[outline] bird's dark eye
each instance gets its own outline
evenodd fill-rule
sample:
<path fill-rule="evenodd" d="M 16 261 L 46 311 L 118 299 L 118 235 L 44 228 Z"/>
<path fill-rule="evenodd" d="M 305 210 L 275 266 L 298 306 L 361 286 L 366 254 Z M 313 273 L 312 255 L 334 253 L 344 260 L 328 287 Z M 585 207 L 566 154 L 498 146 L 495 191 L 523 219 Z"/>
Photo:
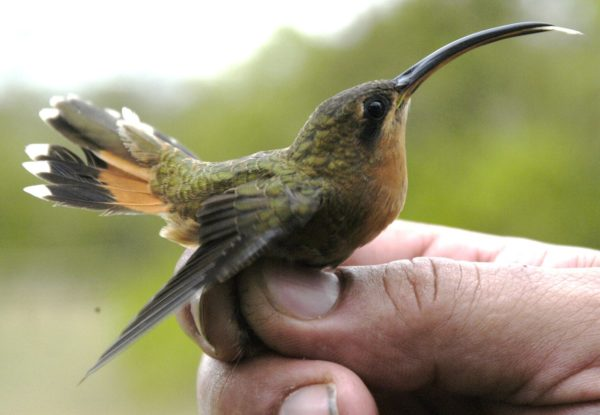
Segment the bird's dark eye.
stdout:
<path fill-rule="evenodd" d="M 376 120 L 380 120 L 386 115 L 387 111 L 387 101 L 379 97 L 374 97 L 376 98 L 371 98 L 365 101 L 364 106 L 364 114 L 366 118 Z"/>

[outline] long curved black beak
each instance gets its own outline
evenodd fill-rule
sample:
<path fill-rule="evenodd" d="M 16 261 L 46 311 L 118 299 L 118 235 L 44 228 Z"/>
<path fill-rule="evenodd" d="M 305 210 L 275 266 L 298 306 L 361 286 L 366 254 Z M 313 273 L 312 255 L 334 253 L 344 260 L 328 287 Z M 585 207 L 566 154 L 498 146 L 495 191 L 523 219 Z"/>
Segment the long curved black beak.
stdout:
<path fill-rule="evenodd" d="M 523 22 L 496 27 L 481 31 L 461 38 L 435 51 L 393 79 L 399 92 L 408 97 L 432 74 L 441 67 L 463 54 L 478 47 L 501 40 L 513 37 L 549 31 L 557 31 L 569 34 L 582 34 L 577 31 L 552 25 L 547 23 L 533 22 Z"/>

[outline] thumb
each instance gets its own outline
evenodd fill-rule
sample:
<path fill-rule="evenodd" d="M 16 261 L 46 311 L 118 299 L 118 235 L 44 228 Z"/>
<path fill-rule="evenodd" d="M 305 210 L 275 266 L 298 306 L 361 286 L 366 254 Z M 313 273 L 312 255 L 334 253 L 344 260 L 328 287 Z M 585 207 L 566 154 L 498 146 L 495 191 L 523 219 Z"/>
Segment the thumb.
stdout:
<path fill-rule="evenodd" d="M 407 391 L 433 386 L 453 392 L 522 402 L 548 404 L 578 399 L 573 384 L 592 382 L 597 373 L 581 370 L 600 357 L 600 330 L 598 320 L 600 301 L 594 293 L 600 291 L 600 269 L 550 269 L 517 265 L 473 263 L 437 258 L 418 258 L 383 265 L 341 268 L 335 272 L 308 271 L 270 263 L 259 264 L 240 280 L 242 311 L 251 327 L 267 346 L 284 355 L 336 362 L 354 371 L 369 385 Z M 591 396 L 600 397 L 600 386 L 586 390 Z"/>

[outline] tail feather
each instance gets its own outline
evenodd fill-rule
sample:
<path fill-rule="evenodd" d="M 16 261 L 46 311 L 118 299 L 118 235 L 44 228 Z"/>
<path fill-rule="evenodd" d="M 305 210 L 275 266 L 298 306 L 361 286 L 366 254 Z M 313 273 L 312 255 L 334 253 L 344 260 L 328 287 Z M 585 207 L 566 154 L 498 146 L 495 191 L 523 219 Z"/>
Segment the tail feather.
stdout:
<path fill-rule="evenodd" d="M 36 185 L 27 187 L 23 190 L 36 197 L 53 202 L 58 206 L 64 205 L 74 207 L 87 209 L 100 210 L 105 214 L 115 214 L 136 213 L 115 202 L 110 193 L 105 189 L 99 186 L 87 185 L 71 185 L 50 184 L 48 185 Z"/>
<path fill-rule="evenodd" d="M 65 147 L 34 144 L 27 147 L 26 151 L 33 160 L 22 164 L 32 174 L 50 183 L 49 185 L 38 185 L 25 188 L 26 192 L 42 199 L 51 201 L 56 204 L 89 209 L 100 210 L 107 214 L 148 213 L 157 214 L 167 210 L 166 204 L 152 193 L 147 182 L 142 181 L 131 175 L 112 166 L 100 167 L 85 162 Z"/>
<path fill-rule="evenodd" d="M 107 189 L 124 192 L 146 194 L 150 194 L 147 183 L 114 168 L 97 168 L 83 163 L 79 164 L 55 160 L 45 160 L 43 161 L 31 161 L 23 163 L 23 167 L 32 174 L 44 180 L 54 184 L 88 184 L 100 185 Z"/>
<path fill-rule="evenodd" d="M 80 163 L 81 159 L 73 152 L 65 147 L 47 144 L 31 144 L 25 147 L 26 154 L 30 157 L 30 159 L 35 161 L 50 160 L 55 160 L 70 161 L 76 163 Z"/>
<path fill-rule="evenodd" d="M 116 156 L 135 163 L 134 159 L 129 153 L 121 141 L 119 135 L 117 122 L 120 118 L 115 111 L 108 111 L 94 106 L 72 95 L 65 97 L 53 97 L 50 102 L 53 108 L 41 110 L 40 115 L 43 120 L 77 145 L 95 151 L 107 151 Z"/>
<path fill-rule="evenodd" d="M 97 178 L 99 170 L 83 164 L 79 165 L 74 163 L 55 160 L 46 160 L 44 161 L 29 161 L 23 163 L 23 167 L 32 174 L 44 180 L 54 184 L 72 184 L 76 185 L 87 184 L 99 184 Z"/>
<path fill-rule="evenodd" d="M 40 111 L 40 118 L 82 149 L 84 159 L 63 146 L 44 144 L 27 145 L 26 152 L 32 161 L 24 163 L 24 167 L 33 174 L 51 184 L 44 186 L 32 186 L 24 190 L 38 197 L 62 205 L 99 210 L 109 214 L 128 213 L 161 214 L 170 210 L 169 203 L 153 192 L 150 184 L 154 176 L 153 167 L 159 163 L 165 151 L 179 151 L 184 158 L 192 154 L 173 139 L 157 132 L 150 126 L 141 122 L 136 114 L 126 108 L 120 113 L 114 110 L 98 108 L 73 96 L 51 98 L 51 107 Z"/>
<path fill-rule="evenodd" d="M 113 166 L 145 181 L 149 180 L 151 176 L 149 169 L 150 165 L 144 164 L 133 155 L 130 150 L 125 138 L 121 134 L 121 124 L 126 121 L 125 114 L 140 121 L 131 110 L 125 111 L 121 114 L 114 110 L 98 108 L 89 103 L 70 95 L 66 97 L 55 97 L 50 100 L 52 108 L 46 108 L 40 111 L 40 117 L 45 122 L 75 144 L 88 151 L 87 157 L 92 154 L 109 165 Z M 158 155 L 162 149 L 161 145 L 155 144 L 153 150 Z"/>

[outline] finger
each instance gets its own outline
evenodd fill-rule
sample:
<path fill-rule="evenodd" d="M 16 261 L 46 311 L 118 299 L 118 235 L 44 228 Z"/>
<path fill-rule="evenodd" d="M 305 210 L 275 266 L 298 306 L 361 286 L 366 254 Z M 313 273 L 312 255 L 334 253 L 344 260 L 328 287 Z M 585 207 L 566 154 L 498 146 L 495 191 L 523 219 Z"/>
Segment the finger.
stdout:
<path fill-rule="evenodd" d="M 184 332 L 196 343 L 200 346 L 205 353 L 217 359 L 225 361 L 233 361 L 249 354 L 252 345 L 248 337 L 248 331 L 241 325 L 241 321 L 238 317 L 237 298 L 235 280 L 232 279 L 226 282 L 212 285 L 201 290 L 195 294 L 190 302 L 179 310 L 176 314 L 177 319 Z"/>
<path fill-rule="evenodd" d="M 382 266 L 346 268 L 339 271 L 339 294 L 335 297 L 331 274 L 313 274 L 304 280 L 296 275 L 299 270 L 265 265 L 240 279 L 241 305 L 244 315 L 254 331 L 272 349 L 282 354 L 336 362 L 351 369 L 370 385 L 404 391 L 411 391 L 434 386 L 458 393 L 533 403 L 548 404 L 600 397 L 599 369 L 595 363 L 600 361 L 600 300 L 596 293 L 600 291 L 600 270 L 553 270 L 535 267 L 503 266 L 422 258 L 411 261 L 400 261 Z M 582 385 L 586 392 L 579 396 Z M 315 306 L 316 297 L 322 303 Z"/>
<path fill-rule="evenodd" d="M 177 312 L 177 319 L 184 332 L 203 349 L 205 353 L 219 360 L 232 362 L 242 357 L 252 356 L 263 350 L 262 342 L 254 337 L 252 331 L 248 328 L 244 318 L 239 315 L 238 293 L 236 280 L 232 280 L 208 287 L 195 295 L 191 301 Z M 296 307 L 304 307 L 311 312 L 324 313 L 334 304 L 339 293 L 338 279 L 335 275 L 311 268 L 288 269 L 287 278 L 295 278 L 313 291 L 318 291 L 318 295 L 304 296 L 306 304 L 296 303 Z M 251 272 L 243 272 L 239 278 L 254 278 Z M 332 276 L 321 281 L 321 276 Z M 294 285 L 294 290 L 299 290 L 298 286 Z M 299 298 L 293 295 L 289 299 Z M 296 271 L 290 275 L 291 270 Z"/>
<path fill-rule="evenodd" d="M 275 356 L 265 356 L 234 364 L 228 364 L 209 358 L 203 358 L 199 371 L 197 386 L 199 410 L 203 414 L 272 414 L 289 415 L 296 414 L 351 415 L 355 414 L 374 415 L 377 411 L 373 398 L 364 384 L 354 373 L 339 365 L 329 362 L 291 359 Z"/>
<path fill-rule="evenodd" d="M 225 361 L 233 361 L 240 358 L 244 355 L 249 355 L 257 351 L 261 343 L 251 341 L 248 336 L 250 332 L 242 325 L 242 321 L 239 317 L 237 302 L 237 291 L 235 279 L 231 279 L 223 283 L 215 284 L 205 287 L 197 292 L 192 298 L 189 303 L 180 308 L 176 313 L 176 318 L 182 329 L 192 340 L 202 348 L 205 353 L 217 359 Z M 176 265 L 176 271 L 181 268 L 193 253 L 195 249 L 187 249 L 182 255 Z"/>
<path fill-rule="evenodd" d="M 484 412 L 493 415 L 595 415 L 600 413 L 600 402 L 583 402 L 585 403 L 580 403 L 552 406 L 541 406 L 537 407 L 508 405 L 500 403 L 487 404 L 482 408 L 486 411 Z"/>
<path fill-rule="evenodd" d="M 516 263 L 520 264 L 553 267 L 600 267 L 600 251 L 590 249 L 547 244 L 522 238 L 504 237 L 440 226 L 399 220 L 394 222 L 373 241 L 355 251 L 345 263 L 347 265 L 365 265 L 380 264 L 400 259 L 408 259 L 422 256 L 441 257 L 478 262 Z"/>

